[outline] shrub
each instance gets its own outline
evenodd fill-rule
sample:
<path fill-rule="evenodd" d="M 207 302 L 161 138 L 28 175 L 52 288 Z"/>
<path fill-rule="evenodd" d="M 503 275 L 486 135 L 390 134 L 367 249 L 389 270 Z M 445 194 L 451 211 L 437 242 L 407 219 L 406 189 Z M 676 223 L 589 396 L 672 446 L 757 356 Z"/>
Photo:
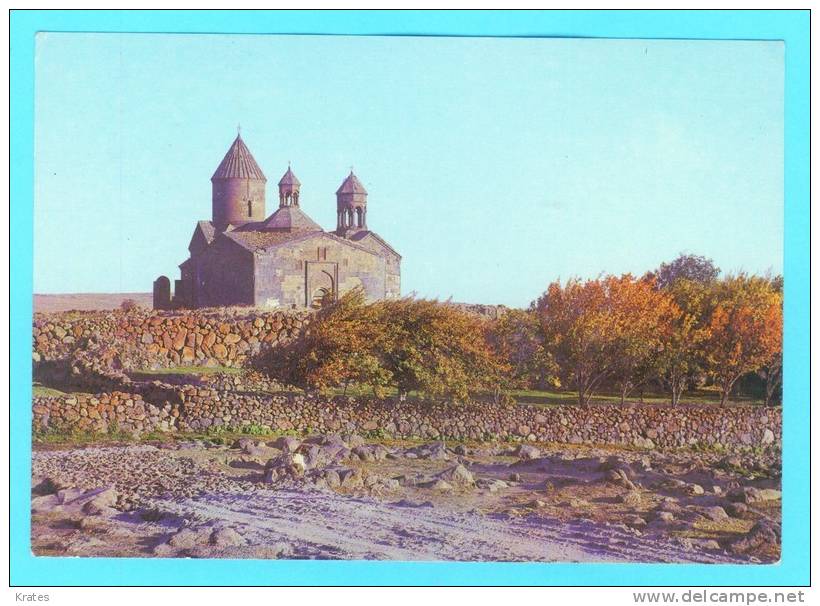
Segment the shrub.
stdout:
<path fill-rule="evenodd" d="M 294 342 L 272 352 L 259 365 L 260 369 L 279 380 L 303 388 L 324 391 L 356 385 L 369 386 L 377 397 L 384 397 L 391 386 L 397 388 L 402 395 L 415 390 L 433 398 L 450 398 L 464 400 L 481 391 L 497 388 L 509 369 L 488 343 L 489 321 L 444 303 L 406 298 L 366 304 L 361 288 L 347 293 L 336 302 L 320 310 L 315 318 Z"/>

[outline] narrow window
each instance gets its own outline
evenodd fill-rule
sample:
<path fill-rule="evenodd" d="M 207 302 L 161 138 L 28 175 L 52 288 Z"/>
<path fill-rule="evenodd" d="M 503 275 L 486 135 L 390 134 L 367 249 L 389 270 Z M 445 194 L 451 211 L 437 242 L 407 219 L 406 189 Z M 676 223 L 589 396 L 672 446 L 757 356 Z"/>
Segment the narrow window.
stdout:
<path fill-rule="evenodd" d="M 248 212 L 248 217 L 251 217 L 252 215 L 252 201 L 249 200 L 247 204 Z"/>

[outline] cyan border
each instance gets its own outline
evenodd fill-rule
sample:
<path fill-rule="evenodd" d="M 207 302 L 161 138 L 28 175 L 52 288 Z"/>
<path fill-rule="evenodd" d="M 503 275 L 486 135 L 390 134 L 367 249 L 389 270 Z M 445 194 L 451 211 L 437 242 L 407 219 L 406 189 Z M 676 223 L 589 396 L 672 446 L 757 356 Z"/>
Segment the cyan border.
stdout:
<path fill-rule="evenodd" d="M 10 579 L 12 585 L 614 585 L 809 585 L 810 346 L 809 331 L 810 26 L 810 11 L 789 11 L 270 11 L 15 11 L 11 12 L 10 187 L 10 361 Z M 34 36 L 37 31 L 62 31 L 291 34 L 416 35 L 737 39 L 784 40 L 786 48 L 785 143 L 785 365 L 783 479 L 783 555 L 780 564 L 764 566 L 633 564 L 558 564 L 278 561 L 34 558 L 29 549 L 30 510 L 32 253 L 33 249 L 33 166 Z"/>

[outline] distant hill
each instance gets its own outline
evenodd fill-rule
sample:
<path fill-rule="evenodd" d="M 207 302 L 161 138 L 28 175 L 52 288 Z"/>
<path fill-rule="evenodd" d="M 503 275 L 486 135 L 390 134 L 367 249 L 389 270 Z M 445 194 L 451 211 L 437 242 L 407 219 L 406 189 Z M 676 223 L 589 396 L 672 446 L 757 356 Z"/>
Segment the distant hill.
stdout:
<path fill-rule="evenodd" d="M 151 309 L 153 302 L 151 293 L 74 293 L 70 294 L 34 294 L 34 311 L 48 313 L 75 310 L 84 310 L 82 311 L 117 309 L 124 300 L 133 299 L 139 305 Z"/>

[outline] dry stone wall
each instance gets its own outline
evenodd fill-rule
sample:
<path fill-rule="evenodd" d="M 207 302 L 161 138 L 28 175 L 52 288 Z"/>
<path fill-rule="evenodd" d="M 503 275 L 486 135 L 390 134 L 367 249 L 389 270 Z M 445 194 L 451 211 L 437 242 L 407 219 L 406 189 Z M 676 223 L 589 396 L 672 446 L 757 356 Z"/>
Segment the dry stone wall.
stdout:
<path fill-rule="evenodd" d="M 645 448 L 707 445 L 731 448 L 780 444 L 781 409 L 745 406 L 686 406 L 676 407 L 645 405 L 622 406 L 612 405 L 538 407 L 527 405 L 443 405 L 420 402 L 403 402 L 345 398 L 325 398 L 295 394 L 256 394 L 198 386 L 176 386 L 153 384 L 137 386 L 142 393 L 70 394 L 58 397 L 39 397 L 34 400 L 34 430 L 57 429 L 75 429 L 104 432 L 113 428 L 138 433 L 152 431 L 208 432 L 219 429 L 240 430 L 249 426 L 266 427 L 274 431 L 379 433 L 383 437 L 476 440 L 512 439 L 573 444 L 604 444 L 627 445 Z"/>
<path fill-rule="evenodd" d="M 242 367 L 248 357 L 293 338 L 311 317 L 309 312 L 272 311 L 267 312 L 242 308 L 223 308 L 216 310 L 205 310 L 178 312 L 146 311 L 48 314 L 35 314 L 33 329 L 33 358 L 35 362 L 65 359 L 88 352 L 90 358 L 103 358 L 108 354 L 105 364 L 113 368 L 157 368 L 186 365 Z"/>

